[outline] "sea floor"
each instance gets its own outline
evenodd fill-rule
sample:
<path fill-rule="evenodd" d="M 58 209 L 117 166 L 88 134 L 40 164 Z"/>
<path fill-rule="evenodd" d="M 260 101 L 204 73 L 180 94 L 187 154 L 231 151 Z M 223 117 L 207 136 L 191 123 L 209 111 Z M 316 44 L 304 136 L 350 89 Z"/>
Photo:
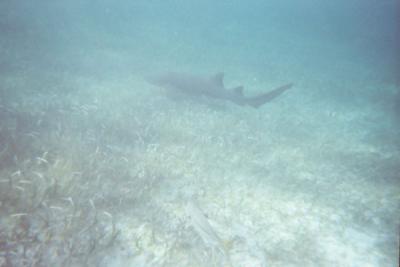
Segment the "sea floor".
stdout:
<path fill-rule="evenodd" d="M 315 85 L 303 75 L 286 77 L 281 73 L 274 81 L 247 79 L 249 87 L 273 88 L 281 83 L 295 81 L 295 87 L 278 99 L 259 109 L 204 99 L 199 103 L 190 99 L 170 100 L 162 91 L 147 84 L 141 75 L 122 76 L 98 79 L 96 73 L 65 72 L 51 67 L 1 73 L 0 78 L 0 266 L 29 266 L 37 264 L 51 266 L 192 266 L 329 266 L 392 267 L 398 263 L 400 198 L 400 159 L 398 122 L 381 100 L 368 102 L 368 98 L 346 103 L 328 93 L 337 89 L 338 85 L 325 81 L 323 76 L 314 76 Z M 370 88 L 386 88 L 391 86 L 377 81 L 369 84 Z M 361 84 L 342 81 L 340 85 L 347 88 L 356 87 Z M 238 77 L 251 77 L 244 73 Z"/>

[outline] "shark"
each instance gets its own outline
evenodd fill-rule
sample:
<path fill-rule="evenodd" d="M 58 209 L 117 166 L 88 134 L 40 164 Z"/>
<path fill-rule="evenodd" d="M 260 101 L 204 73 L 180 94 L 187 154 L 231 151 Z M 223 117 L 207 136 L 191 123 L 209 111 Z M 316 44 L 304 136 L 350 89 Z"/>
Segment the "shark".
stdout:
<path fill-rule="evenodd" d="M 200 97 L 204 96 L 209 98 L 229 101 L 240 106 L 249 106 L 254 108 L 258 108 L 278 97 L 294 85 L 291 83 L 286 84 L 267 92 L 254 96 L 248 97 L 243 94 L 243 86 L 238 86 L 231 89 L 227 89 L 224 84 L 224 73 L 220 72 L 215 74 L 210 77 L 203 77 L 185 73 L 172 72 L 168 72 L 148 79 L 146 80 L 153 85 L 178 93 L 185 95 L 189 95 L 193 97 Z"/>

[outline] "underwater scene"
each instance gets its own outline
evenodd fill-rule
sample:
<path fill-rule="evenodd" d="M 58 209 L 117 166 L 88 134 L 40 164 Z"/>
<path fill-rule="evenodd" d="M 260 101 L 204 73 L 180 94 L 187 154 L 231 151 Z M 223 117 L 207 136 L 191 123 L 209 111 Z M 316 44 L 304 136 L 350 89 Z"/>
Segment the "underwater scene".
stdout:
<path fill-rule="evenodd" d="M 0 267 L 26 266 L 173 267 L 394 267 L 399 265 L 400 194 L 400 2 L 396 0 L 340 0 L 336 1 L 298 0 L 220 0 L 78 0 L 1 0 L 0 5 Z"/>

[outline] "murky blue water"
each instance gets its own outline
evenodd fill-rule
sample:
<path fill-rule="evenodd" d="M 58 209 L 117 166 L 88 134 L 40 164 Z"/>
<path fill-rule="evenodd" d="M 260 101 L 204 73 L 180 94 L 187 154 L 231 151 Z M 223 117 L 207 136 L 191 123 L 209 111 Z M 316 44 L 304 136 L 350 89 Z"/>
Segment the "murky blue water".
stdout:
<path fill-rule="evenodd" d="M 126 1 L 17 1 L 0 2 L 0 266 L 44 265 L 51 266 L 312 266 L 396 266 L 399 257 L 400 171 L 400 78 L 400 3 L 396 1 L 337 1 L 329 3 L 318 1 Z M 255 109 L 243 99 L 260 96 L 292 82 L 291 88 Z M 148 78 L 167 77 L 167 82 L 151 84 Z M 243 89 L 228 90 L 242 85 Z"/>

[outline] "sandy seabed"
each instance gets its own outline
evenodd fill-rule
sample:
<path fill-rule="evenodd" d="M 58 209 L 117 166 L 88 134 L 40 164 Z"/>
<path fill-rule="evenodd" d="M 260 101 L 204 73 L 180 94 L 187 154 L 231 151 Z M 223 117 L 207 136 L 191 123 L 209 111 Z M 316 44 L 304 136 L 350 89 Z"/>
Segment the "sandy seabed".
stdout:
<path fill-rule="evenodd" d="M 191 99 L 172 100 L 137 76 L 97 81 L 93 76 L 78 76 L 72 73 L 46 72 L 45 76 L 29 70 L 25 72 L 3 73 L 0 78 L 0 266 L 278 266 L 396 266 L 398 259 L 398 233 L 400 191 L 399 180 L 400 167 L 396 123 L 379 105 L 360 105 L 357 109 L 339 105 L 312 93 L 315 88 L 304 88 L 308 81 L 298 77 L 295 88 L 278 99 L 259 109 L 207 100 L 197 103 Z M 273 88 L 276 84 L 258 83 L 260 88 Z M 324 84 L 326 90 L 333 85 Z"/>

